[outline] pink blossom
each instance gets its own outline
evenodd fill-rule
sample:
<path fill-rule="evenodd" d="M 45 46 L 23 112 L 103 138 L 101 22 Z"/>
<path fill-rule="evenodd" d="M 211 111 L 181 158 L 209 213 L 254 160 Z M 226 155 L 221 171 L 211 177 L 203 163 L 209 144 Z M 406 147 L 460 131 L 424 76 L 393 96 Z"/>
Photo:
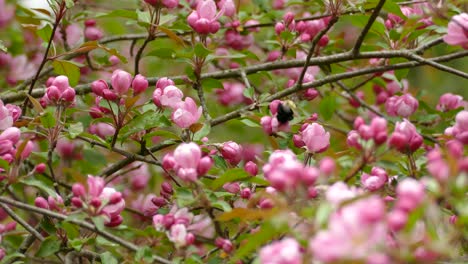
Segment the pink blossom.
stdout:
<path fill-rule="evenodd" d="M 123 95 L 126 94 L 130 87 L 132 82 L 132 78 L 131 74 L 125 71 L 121 70 L 118 69 L 113 72 L 111 79 L 111 84 L 113 88 L 119 95 Z"/>
<path fill-rule="evenodd" d="M 439 98 L 439 102 L 436 107 L 436 109 L 443 112 L 456 109 L 460 107 L 463 107 L 468 105 L 467 101 L 464 101 L 462 96 L 450 93 L 445 93 Z"/>
<path fill-rule="evenodd" d="M 375 191 L 381 189 L 386 183 L 388 179 L 387 173 L 382 168 L 378 167 L 373 167 L 370 174 L 364 173 L 362 174 L 361 178 L 361 182 L 364 188 L 370 191 Z"/>
<path fill-rule="evenodd" d="M 229 141 L 224 143 L 220 149 L 220 151 L 223 157 L 224 158 L 231 164 L 235 166 L 236 165 L 241 161 L 242 157 L 242 147 L 238 144 L 237 143 L 232 141 Z"/>
<path fill-rule="evenodd" d="M 307 151 L 311 153 L 319 153 L 325 151 L 329 147 L 330 143 L 330 133 L 325 131 L 325 129 L 320 125 L 316 123 L 312 123 L 307 126 L 301 133 L 302 140 L 304 141 Z"/>
<path fill-rule="evenodd" d="M 218 2 L 218 8 L 223 11 L 225 16 L 230 17 L 234 17 L 234 16 L 236 13 L 237 12 L 235 4 L 233 1 L 234 0 L 222 0 Z"/>
<path fill-rule="evenodd" d="M 199 164 L 201 157 L 201 150 L 199 146 L 192 142 L 190 143 L 182 143 L 175 149 L 173 157 L 176 164 L 175 169 L 179 177 L 186 181 L 194 181 L 198 178 L 197 168 Z"/>
<path fill-rule="evenodd" d="M 119 225 L 122 223 L 123 219 L 120 214 L 125 207 L 125 201 L 121 193 L 110 187 L 105 187 L 106 184 L 103 178 L 88 175 L 87 183 L 88 189 L 86 194 L 84 190 L 84 186 L 79 183 L 74 184 L 72 187 L 74 197 L 72 199 L 72 204 L 77 207 L 83 207 L 85 204 L 90 214 L 97 215 L 101 215 L 105 216 L 105 224 L 109 227 L 114 227 Z"/>
<path fill-rule="evenodd" d="M 171 85 L 168 85 L 163 88 L 159 88 L 157 87 L 153 93 L 153 101 L 157 106 L 162 107 L 168 107 L 174 110 L 178 108 L 178 107 L 182 102 L 183 94 L 181 90 L 175 86 Z"/>
<path fill-rule="evenodd" d="M 282 240 L 274 242 L 268 245 L 261 248 L 260 251 L 260 264 L 298 264 L 302 263 L 302 255 L 299 243 L 295 240 L 291 238 L 283 238 Z"/>
<path fill-rule="evenodd" d="M 447 130 L 446 129 L 446 134 L 452 135 L 453 136 L 458 140 L 464 144 L 468 144 L 468 111 L 464 110 L 465 111 L 461 111 L 456 115 L 455 120 L 456 121 L 454 126 Z"/>
<path fill-rule="evenodd" d="M 0 100 L 0 130 L 4 130 L 12 126 L 14 121 L 12 116 L 8 108 L 4 105 L 2 100 Z"/>
<path fill-rule="evenodd" d="M 289 150 L 277 150 L 271 154 L 269 158 L 268 163 L 263 166 L 263 169 L 265 177 L 271 184 L 271 186 L 278 190 L 285 190 L 293 188 L 297 185 L 302 176 L 304 172 L 304 167 L 302 163 L 297 160 L 293 152 Z"/>
<path fill-rule="evenodd" d="M 132 202 L 132 207 L 137 210 L 143 213 L 145 216 L 150 217 L 154 216 L 159 208 L 159 207 L 155 205 L 152 201 L 155 198 L 157 198 L 157 196 L 153 194 L 150 194 L 146 195 L 140 194 L 137 199 Z"/>
<path fill-rule="evenodd" d="M 11 104 L 8 104 L 4 106 L 8 109 L 9 112 L 12 117 L 14 122 L 15 122 L 20 118 L 22 114 L 22 110 L 19 106 Z"/>
<path fill-rule="evenodd" d="M 253 43 L 254 39 L 253 35 L 251 34 L 244 35 L 239 32 L 236 30 L 230 29 L 225 32 L 225 39 L 226 45 L 236 50 L 241 50 L 249 48 Z"/>
<path fill-rule="evenodd" d="M 413 114 L 417 109 L 419 105 L 418 100 L 413 97 L 409 94 L 408 93 L 401 96 L 394 96 L 390 98 L 387 100 L 385 105 L 387 113 L 391 116 L 400 116 L 406 118 Z"/>
<path fill-rule="evenodd" d="M 89 132 L 92 134 L 94 134 L 104 139 L 109 136 L 113 136 L 115 133 L 115 128 L 111 125 L 107 123 L 100 122 L 95 124 L 94 124 L 89 127 Z"/>
<path fill-rule="evenodd" d="M 389 145 L 395 148 L 401 152 L 413 152 L 419 148 L 423 144 L 423 139 L 421 135 L 416 131 L 416 127 L 406 119 L 402 122 L 397 122 L 395 126 L 395 130 L 390 137 L 389 141 Z"/>
<path fill-rule="evenodd" d="M 256 176 L 258 172 L 258 168 L 257 164 L 252 161 L 249 161 L 245 163 L 244 168 L 251 176 Z"/>
<path fill-rule="evenodd" d="M 350 187 L 343 182 L 337 182 L 330 186 L 326 192 L 326 197 L 327 201 L 336 206 L 337 206 L 343 202 L 353 198 L 357 196 L 360 192 L 356 188 Z"/>
<path fill-rule="evenodd" d="M 458 15 L 453 16 L 451 20 L 448 25 L 447 33 L 443 38 L 446 43 L 450 45 L 458 45 L 465 49 L 468 49 L 468 13 L 463 13 Z"/>
<path fill-rule="evenodd" d="M 244 92 L 245 87 L 243 84 L 235 82 L 223 82 L 223 88 L 225 89 L 218 89 L 217 88 L 216 93 L 218 97 L 218 100 L 221 104 L 226 106 L 231 105 L 235 105 L 240 104 L 246 101 L 247 98 L 243 95 L 243 90 Z"/>
<path fill-rule="evenodd" d="M 173 113 L 171 117 L 172 121 L 177 125 L 182 128 L 187 128 L 194 124 L 200 119 L 202 112 L 202 108 L 197 106 L 195 102 L 192 98 L 188 97 L 186 97 L 185 101 L 182 101 L 177 107 Z"/>
<path fill-rule="evenodd" d="M 139 94 L 145 91 L 148 87 L 148 82 L 146 78 L 143 75 L 139 74 L 135 76 L 132 82 L 132 86 L 134 93 L 135 94 Z"/>
<path fill-rule="evenodd" d="M 410 178 L 406 178 L 399 183 L 396 190 L 397 196 L 397 202 L 396 207 L 406 212 L 414 210 L 417 207 L 424 201 L 425 197 L 425 186 L 417 180 Z"/>
<path fill-rule="evenodd" d="M 380 248 L 385 246 L 387 233 L 385 225 L 381 221 L 384 217 L 385 211 L 384 202 L 379 198 L 374 196 L 365 199 L 359 200 L 340 209 L 331 216 L 328 225 L 328 229 L 320 231 L 311 239 L 309 245 L 315 259 L 327 263 L 346 261 L 354 262 L 352 261 L 366 260 L 368 257 L 378 253 Z"/>
<path fill-rule="evenodd" d="M 222 12 L 217 13 L 216 3 L 212 0 L 200 0 L 198 2 L 196 10 L 189 15 L 187 19 L 188 23 L 197 33 L 205 35 L 210 33 L 214 34 L 219 30 L 220 24 L 217 20 L 222 14 Z"/>

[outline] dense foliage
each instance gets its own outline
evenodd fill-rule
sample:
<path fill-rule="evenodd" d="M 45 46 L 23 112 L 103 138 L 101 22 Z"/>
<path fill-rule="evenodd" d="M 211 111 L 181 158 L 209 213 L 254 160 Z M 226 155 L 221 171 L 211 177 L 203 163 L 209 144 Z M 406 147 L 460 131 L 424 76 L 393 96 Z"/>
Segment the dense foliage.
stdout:
<path fill-rule="evenodd" d="M 321 0 L 306 1 L 270 0 L 128 0 L 124 1 L 48 0 L 48 8 L 31 8 L 18 1 L 0 0 L 0 179 L 0 258 L 3 263 L 247 263 L 276 264 L 322 263 L 427 263 L 468 262 L 468 104 L 467 100 L 468 7 L 465 1 Z"/>

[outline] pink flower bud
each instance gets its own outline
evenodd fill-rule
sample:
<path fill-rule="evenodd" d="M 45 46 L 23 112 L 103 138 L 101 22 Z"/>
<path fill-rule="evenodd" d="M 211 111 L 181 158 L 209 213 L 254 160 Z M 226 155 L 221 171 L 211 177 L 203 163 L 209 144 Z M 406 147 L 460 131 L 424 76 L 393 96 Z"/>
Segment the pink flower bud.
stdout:
<path fill-rule="evenodd" d="M 308 197 L 312 199 L 317 198 L 319 193 L 318 193 L 317 189 L 313 186 L 309 186 L 307 189 L 307 197 Z"/>
<path fill-rule="evenodd" d="M 134 94 L 138 94 L 144 92 L 148 87 L 148 82 L 146 78 L 143 75 L 139 74 L 135 76 L 132 83 L 132 87 L 134 91 Z"/>
<path fill-rule="evenodd" d="M 437 110 L 445 112 L 446 111 L 453 110 L 463 106 L 463 105 L 467 103 L 463 101 L 463 97 L 459 95 L 457 95 L 450 93 L 445 93 L 439 98 L 439 102 L 436 108 Z"/>
<path fill-rule="evenodd" d="M 397 232 L 404 228 L 408 220 L 408 216 L 407 213 L 400 210 L 394 210 L 389 213 L 387 217 L 387 222 L 389 227 L 393 232 Z"/>
<path fill-rule="evenodd" d="M 197 167 L 197 171 L 199 175 L 204 175 L 210 170 L 214 163 L 211 157 L 207 156 L 201 158 Z"/>
<path fill-rule="evenodd" d="M 406 118 L 408 117 L 416 111 L 419 105 L 418 100 L 413 97 L 409 94 L 408 93 L 398 97 L 399 96 L 394 96 L 388 99 L 385 104 L 386 110 L 390 116 L 400 116 Z"/>
<path fill-rule="evenodd" d="M 231 164 L 235 166 L 236 165 L 241 161 L 242 157 L 242 147 L 238 144 L 232 141 L 224 142 L 220 150 L 223 157 L 224 158 Z"/>
<path fill-rule="evenodd" d="M 244 165 L 244 169 L 252 176 L 256 176 L 258 172 L 258 168 L 257 164 L 252 161 L 249 161 Z"/>
<path fill-rule="evenodd" d="M 117 93 L 117 94 L 122 95 L 126 94 L 131 85 L 132 81 L 132 77 L 131 74 L 125 71 L 121 70 L 115 70 L 112 75 L 111 79 L 111 83 L 113 88 Z"/>
<path fill-rule="evenodd" d="M 336 165 L 334 159 L 333 159 L 329 157 L 324 157 L 320 162 L 319 167 L 321 172 L 325 175 L 329 176 L 336 172 Z"/>
<path fill-rule="evenodd" d="M 278 35 L 280 35 L 285 29 L 286 28 L 284 24 L 280 22 L 277 22 L 274 29 L 275 29 L 275 33 Z"/>
<path fill-rule="evenodd" d="M 396 207 L 406 212 L 414 210 L 417 207 L 424 201 L 425 197 L 425 188 L 423 184 L 414 179 L 410 178 L 406 178 L 399 183 L 396 190 L 397 194 L 397 202 Z"/>
<path fill-rule="evenodd" d="M 69 87 L 62 93 L 61 98 L 62 99 L 67 102 L 73 102 L 75 99 L 76 92 L 75 91 L 73 88 Z"/>
<path fill-rule="evenodd" d="M 173 86 L 175 85 L 174 81 L 166 77 L 163 77 L 159 79 L 158 80 L 156 84 L 156 88 L 163 89 L 168 86 L 172 85 Z"/>
<path fill-rule="evenodd" d="M 103 37 L 103 33 L 102 32 L 99 28 L 93 26 L 91 27 L 86 27 L 84 33 L 85 38 L 88 40 L 93 41 L 101 39 Z"/>
<path fill-rule="evenodd" d="M 151 200 L 151 202 L 155 205 L 159 207 L 162 207 L 166 205 L 167 203 L 165 199 L 161 197 L 153 197 Z"/>
<path fill-rule="evenodd" d="M 320 171 L 315 167 L 306 167 L 301 175 L 301 179 L 303 183 L 307 186 L 311 186 L 311 185 L 315 184 L 316 180 L 318 179 L 320 175 Z"/>
<path fill-rule="evenodd" d="M 80 198 L 76 197 L 72 197 L 71 200 L 71 204 L 76 207 L 79 208 L 80 208 L 84 205 L 83 204 Z"/>
<path fill-rule="evenodd" d="M 171 229 L 169 228 L 175 223 L 175 219 L 174 215 L 170 214 L 167 214 L 166 216 L 165 214 L 162 220 L 162 222 L 163 226 L 167 229 Z"/>
<path fill-rule="evenodd" d="M 83 197 L 86 193 L 86 191 L 84 187 L 81 183 L 76 183 L 72 185 L 72 191 L 74 196 L 79 197 Z"/>
<path fill-rule="evenodd" d="M 119 203 L 123 198 L 122 195 L 123 194 L 119 192 L 115 192 L 113 193 L 112 193 L 109 199 L 109 203 L 111 204 L 115 204 Z"/>
<path fill-rule="evenodd" d="M 449 223 L 453 225 L 455 225 L 457 221 L 458 217 L 455 215 L 451 215 L 449 219 Z"/>
<path fill-rule="evenodd" d="M 216 246 L 221 249 L 227 253 L 229 253 L 233 250 L 233 246 L 231 241 L 227 239 L 224 239 L 220 237 L 218 237 L 217 239 L 216 237 L 215 244 Z"/>
<path fill-rule="evenodd" d="M 415 126 L 408 121 L 407 119 L 402 122 L 397 122 L 395 126 L 395 130 L 392 134 L 389 140 L 389 144 L 401 152 L 406 152 L 408 151 L 413 152 L 419 148 L 423 144 L 423 139 L 421 135 L 417 133 Z"/>
<path fill-rule="evenodd" d="M 16 144 L 19 140 L 21 135 L 21 131 L 18 128 L 14 127 L 9 127 L 0 134 L 0 141 L 9 141 L 13 144 Z"/>
<path fill-rule="evenodd" d="M 249 188 L 245 188 L 241 190 L 240 194 L 241 198 L 246 199 L 250 199 L 252 193 L 250 189 Z"/>
<path fill-rule="evenodd" d="M 39 163 L 41 164 L 36 165 L 35 170 L 36 173 L 40 174 L 44 173 L 46 169 L 46 165 L 43 163 Z"/>
<path fill-rule="evenodd" d="M 59 89 L 55 86 L 51 86 L 47 88 L 46 93 L 47 96 L 49 100 L 54 101 L 58 101 L 61 95 L 61 93 Z"/>
<path fill-rule="evenodd" d="M 231 193 L 236 194 L 240 191 L 240 187 L 239 183 L 235 182 L 233 183 L 227 183 L 223 185 L 223 189 L 225 189 L 227 191 Z"/>
<path fill-rule="evenodd" d="M 311 101 L 315 99 L 319 94 L 317 90 L 313 88 L 308 88 L 310 89 L 307 89 L 303 95 L 306 100 Z"/>
<path fill-rule="evenodd" d="M 99 96 L 103 96 L 103 91 L 107 89 L 109 89 L 107 82 L 103 80 L 97 80 L 91 83 L 91 89 L 93 92 L 95 94 Z"/>
<path fill-rule="evenodd" d="M 103 89 L 103 93 L 102 97 L 107 100 L 112 101 L 116 101 L 118 99 L 118 95 L 112 91 L 108 89 L 104 90 Z"/>
<path fill-rule="evenodd" d="M 172 185 L 166 182 L 163 182 L 161 186 L 161 190 L 165 192 L 163 193 L 166 193 L 172 195 L 173 193 L 173 189 Z"/>
<path fill-rule="evenodd" d="M 34 202 L 36 207 L 42 208 L 45 209 L 49 209 L 49 205 L 46 199 L 42 197 L 37 197 Z"/>
<path fill-rule="evenodd" d="M 176 162 L 172 154 L 166 154 L 163 159 L 162 161 L 162 165 L 165 170 L 173 170 L 175 168 L 176 164 Z"/>
<path fill-rule="evenodd" d="M 178 126 L 182 128 L 188 128 L 199 120 L 202 114 L 202 108 L 197 106 L 195 102 L 192 98 L 188 97 L 186 97 L 185 101 L 181 101 L 177 106 L 177 107 L 171 116 L 172 121 Z"/>

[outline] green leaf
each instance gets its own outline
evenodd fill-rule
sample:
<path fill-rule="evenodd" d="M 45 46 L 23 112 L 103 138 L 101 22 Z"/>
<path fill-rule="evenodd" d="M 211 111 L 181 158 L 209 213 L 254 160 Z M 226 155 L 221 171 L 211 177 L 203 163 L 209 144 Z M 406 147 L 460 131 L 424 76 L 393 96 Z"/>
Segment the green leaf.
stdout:
<path fill-rule="evenodd" d="M 64 221 L 60 223 L 60 227 L 65 230 L 68 238 L 70 239 L 74 239 L 78 237 L 79 237 L 80 234 L 79 230 L 76 225 L 73 224 L 69 222 L 65 221 Z"/>
<path fill-rule="evenodd" d="M 201 84 L 204 90 L 209 91 L 216 88 L 222 88 L 224 87 L 221 81 L 217 79 L 209 78 L 205 79 L 204 78 L 201 82 Z"/>
<path fill-rule="evenodd" d="M 227 171 L 225 173 L 215 180 L 213 182 L 211 185 L 212 190 L 213 189 L 217 189 L 224 185 L 225 183 L 243 180 L 247 179 L 252 178 L 245 170 L 239 168 L 235 168 Z"/>
<path fill-rule="evenodd" d="M 135 261 L 136 261 L 140 263 L 142 259 L 145 263 L 151 263 L 153 259 L 153 254 L 151 250 L 148 246 L 146 246 L 138 249 L 135 255 Z"/>
<path fill-rule="evenodd" d="M 101 259 L 101 263 L 104 264 L 118 264 L 118 260 L 109 252 L 105 252 L 100 254 Z"/>
<path fill-rule="evenodd" d="M 59 251 L 61 243 L 56 236 L 49 236 L 43 241 L 42 242 L 36 254 L 37 257 L 47 257 Z"/>
<path fill-rule="evenodd" d="M 173 49 L 167 48 L 159 48 L 148 53 L 146 56 L 154 56 L 165 59 L 175 59 L 176 57 L 176 53 Z"/>
<path fill-rule="evenodd" d="M 66 6 L 68 9 L 73 7 L 74 5 L 74 1 L 72 0 L 65 0 Z"/>
<path fill-rule="evenodd" d="M 201 140 L 201 139 L 209 134 L 211 130 L 211 126 L 208 124 L 204 124 L 202 128 L 195 133 L 194 138 L 195 141 Z"/>
<path fill-rule="evenodd" d="M 122 128 L 120 136 L 122 139 L 127 137 L 137 132 L 153 128 L 159 128 L 168 126 L 170 123 L 165 116 L 161 114 L 157 114 L 154 110 L 149 110 L 142 114 L 137 116 L 129 122 Z"/>
<path fill-rule="evenodd" d="M 254 97 L 255 91 L 253 87 L 248 87 L 243 90 L 243 95 L 248 98 L 253 99 Z"/>
<path fill-rule="evenodd" d="M 124 10 L 114 10 L 110 12 L 102 15 L 97 16 L 98 18 L 103 17 L 115 18 L 118 17 L 128 18 L 133 20 L 137 20 L 138 18 L 136 11 Z"/>
<path fill-rule="evenodd" d="M 103 216 L 94 216 L 96 217 L 92 217 L 92 220 L 94 224 L 98 230 L 103 230 L 104 228 L 104 222 L 105 220 Z"/>
<path fill-rule="evenodd" d="M 321 116 L 324 120 L 328 120 L 331 119 L 338 105 L 334 96 L 328 96 L 324 98 L 323 98 L 320 103 L 319 106 L 319 112 Z"/>
<path fill-rule="evenodd" d="M 241 119 L 240 122 L 250 127 L 254 127 L 256 128 L 261 127 L 260 124 L 253 121 L 249 119 L 245 118 L 243 119 Z"/>
<path fill-rule="evenodd" d="M 8 171 L 10 166 L 9 167 L 9 163 L 5 160 L 1 158 L 0 159 L 0 168 L 4 169 L 4 171 Z"/>
<path fill-rule="evenodd" d="M 36 31 L 36 33 L 40 38 L 46 42 L 49 42 L 50 38 L 52 34 L 52 28 L 50 24 L 46 24 L 45 26 L 40 29 Z"/>
<path fill-rule="evenodd" d="M 202 45 L 204 44 L 198 43 L 195 45 L 194 52 L 197 57 L 204 58 L 209 54 L 213 52 L 212 51 L 207 49 L 207 48 Z"/>
<path fill-rule="evenodd" d="M 267 222 L 267 223 L 262 225 L 259 231 L 251 235 L 247 236 L 245 240 L 247 242 L 240 247 L 236 252 L 233 258 L 233 262 L 244 258 L 258 249 L 264 244 L 270 241 L 277 236 L 281 234 L 282 230 L 274 227 L 273 225 Z"/>
<path fill-rule="evenodd" d="M 35 187 L 46 193 L 50 196 L 56 197 L 57 195 L 57 194 L 53 188 L 53 187 L 48 185 L 44 182 L 36 179 L 35 178 L 27 177 L 29 178 L 25 178 L 22 180 L 20 182 L 26 185 Z"/>
<path fill-rule="evenodd" d="M 151 23 L 151 18 L 149 12 L 137 10 L 136 12 L 137 14 L 137 18 L 140 25 L 150 25 Z"/>
<path fill-rule="evenodd" d="M 401 17 L 401 18 L 405 18 L 406 17 L 402 12 L 398 4 L 394 1 L 385 1 L 383 8 L 383 10 L 388 11 L 386 12 L 392 13 Z"/>
<path fill-rule="evenodd" d="M 223 210 L 225 212 L 231 211 L 232 209 L 232 208 L 227 202 L 222 200 L 218 200 L 218 201 L 212 203 L 211 205 L 216 208 Z"/>
<path fill-rule="evenodd" d="M 84 131 L 83 124 L 80 122 L 76 123 L 74 123 L 69 125 L 68 131 L 71 138 L 73 139 L 77 137 L 79 135 Z"/>
<path fill-rule="evenodd" d="M 55 126 L 56 125 L 56 121 L 55 118 L 51 112 L 44 112 L 40 117 L 41 124 L 45 127 L 43 128 L 51 128 Z"/>
<path fill-rule="evenodd" d="M 80 70 L 78 66 L 76 64 L 69 61 L 59 60 L 54 60 L 52 64 L 53 67 L 56 74 L 60 75 L 64 75 L 68 77 L 70 85 L 73 87 L 77 85 L 79 81 L 80 77 Z"/>

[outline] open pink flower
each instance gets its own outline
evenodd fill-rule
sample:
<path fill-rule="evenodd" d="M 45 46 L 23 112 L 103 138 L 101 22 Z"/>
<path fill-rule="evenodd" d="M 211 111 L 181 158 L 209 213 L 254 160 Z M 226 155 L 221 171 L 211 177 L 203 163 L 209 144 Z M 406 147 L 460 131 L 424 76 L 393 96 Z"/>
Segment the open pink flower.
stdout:
<path fill-rule="evenodd" d="M 450 45 L 458 45 L 464 48 L 464 49 L 468 49 L 468 13 L 463 13 L 452 17 L 452 19 L 448 25 L 447 33 L 443 38 L 446 43 Z"/>
<path fill-rule="evenodd" d="M 4 130 L 12 126 L 13 124 L 13 117 L 10 112 L 9 110 L 4 104 L 2 100 L 0 100 L 0 130 Z"/>
<path fill-rule="evenodd" d="M 302 255 L 299 243 L 295 239 L 291 238 L 285 238 L 280 241 L 277 241 L 263 247 L 260 251 L 260 264 L 298 264 L 302 263 Z"/>
<path fill-rule="evenodd" d="M 325 129 L 320 125 L 316 123 L 312 123 L 307 126 L 301 133 L 302 139 L 304 142 L 307 150 L 312 153 L 319 153 L 325 151 L 329 147 L 330 143 L 330 133 L 325 131 Z"/>
<path fill-rule="evenodd" d="M 176 109 L 173 113 L 171 117 L 173 122 L 177 125 L 182 128 L 187 128 L 194 124 L 200 119 L 202 112 L 202 108 L 197 106 L 195 102 L 192 98 L 188 97 L 186 97 L 185 101 L 183 101 L 178 105 Z"/>

